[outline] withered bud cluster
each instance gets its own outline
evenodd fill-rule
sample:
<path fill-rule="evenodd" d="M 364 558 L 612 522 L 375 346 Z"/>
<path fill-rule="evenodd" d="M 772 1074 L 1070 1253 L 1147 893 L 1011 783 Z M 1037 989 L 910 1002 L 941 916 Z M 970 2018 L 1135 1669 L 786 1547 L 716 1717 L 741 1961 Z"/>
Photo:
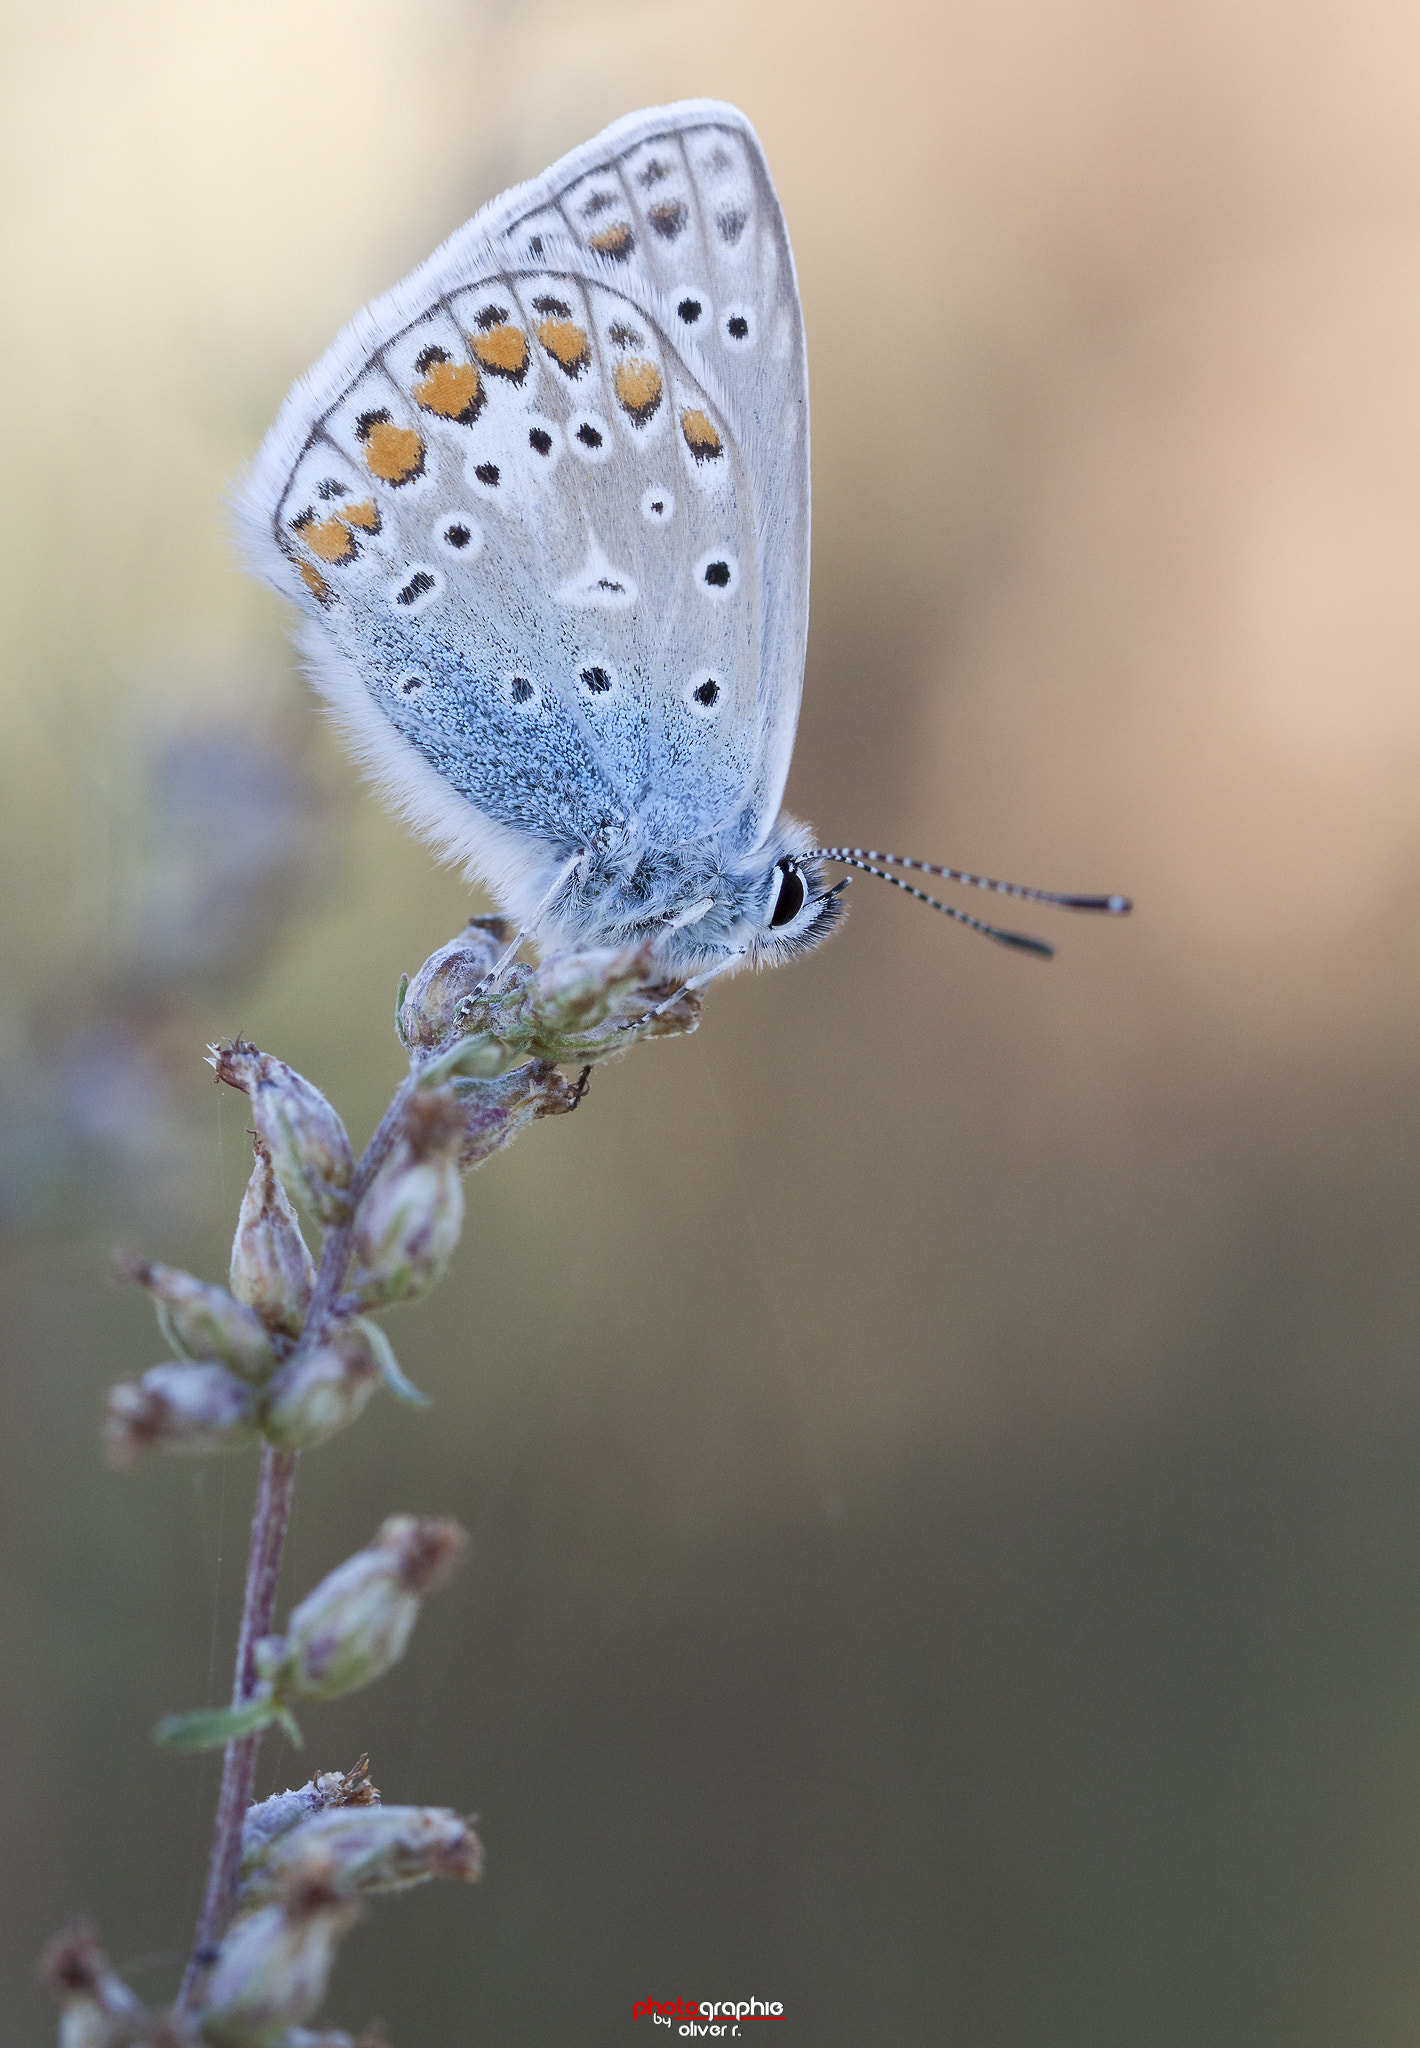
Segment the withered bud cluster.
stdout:
<path fill-rule="evenodd" d="M 402 994 L 397 1023 L 413 1063 L 426 1085 L 448 1081 L 488 1082 L 529 1061 L 545 1065 L 590 1064 L 624 1051 L 640 1038 L 680 1034 L 697 1028 L 700 996 L 660 978 L 650 944 L 569 951 L 551 955 L 536 969 L 517 962 L 490 981 L 496 948 L 490 948 L 490 926 L 505 929 L 499 920 L 475 920 L 460 936 L 432 956 Z"/>
<path fill-rule="evenodd" d="M 204 1455 L 264 1442 L 286 1452 L 313 1448 L 358 1418 L 379 1387 L 418 1400 L 369 1313 L 421 1296 L 443 1276 L 464 1220 L 461 1176 L 539 1119 L 575 1109 L 582 1093 L 557 1063 L 590 1063 L 626 1049 L 638 1037 L 694 1029 L 700 999 L 656 981 L 648 947 L 556 954 L 536 970 L 516 963 L 492 980 L 509 933 L 501 919 L 478 919 L 431 957 L 402 991 L 396 1020 L 412 1066 L 378 1151 L 357 1170 L 344 1125 L 324 1095 L 291 1067 L 240 1038 L 209 1049 L 217 1078 L 246 1094 L 254 1121 L 254 1163 L 238 1216 L 227 1290 L 157 1262 L 125 1258 L 118 1271 L 147 1289 L 175 1358 L 115 1387 L 109 1395 L 105 1434 L 110 1462 L 129 1467 L 149 1450 Z M 318 1276 L 297 1210 L 326 1232 L 323 1256 L 339 1269 L 319 1331 L 306 1327 Z"/>
<path fill-rule="evenodd" d="M 116 1972 L 89 1925 L 78 1923 L 55 1938 L 40 1961 L 39 1980 L 60 2004 L 62 2048 L 331 2048 L 389 2048 L 377 2023 L 355 2038 L 344 2032 L 306 2029 L 324 1999 L 339 1943 L 366 1916 L 368 1900 L 440 1879 L 473 1882 L 483 1876 L 483 1848 L 471 1820 L 447 1808 L 383 1805 L 376 1794 L 358 1803 L 322 1805 L 278 1829 L 247 1854 L 233 1918 L 212 1963 L 202 2003 L 191 2027 L 147 2009 Z M 327 1773 L 302 1789 L 262 1803 L 267 1807 L 304 1801 L 318 1786 L 347 1783 L 349 1774 Z"/>
<path fill-rule="evenodd" d="M 217 1078 L 246 1095 L 253 1123 L 254 1165 L 241 1203 L 226 1289 L 159 1262 L 123 1257 L 117 1273 L 147 1290 L 172 1357 L 110 1390 L 104 1431 L 110 1461 L 128 1467 L 149 1450 L 202 1455 L 261 1443 L 271 1455 L 310 1450 L 356 1419 L 380 1387 L 419 1403 L 373 1313 L 424 1294 L 444 1273 L 463 1227 L 462 1176 L 538 1120 L 576 1108 L 591 1065 L 645 1038 L 695 1029 L 699 996 L 659 981 L 645 946 L 564 953 L 536 968 L 504 963 L 510 930 L 495 918 L 474 920 L 401 987 L 396 1023 L 411 1070 L 358 1166 L 343 1123 L 321 1091 L 286 1064 L 239 1038 L 208 1049 Z M 246 1811 L 235 1902 L 207 1924 L 221 1942 L 196 1954 L 185 1991 L 171 2015 L 151 2014 L 122 1982 L 88 1928 L 73 1928 L 48 1951 L 42 1975 L 61 2005 L 61 2048 L 383 2048 L 381 2037 L 311 2029 L 340 1941 L 361 1920 L 369 1898 L 439 1878 L 477 1879 L 484 1857 L 470 1822 L 448 1809 L 383 1806 L 360 1761 L 352 1773 L 327 1773 Z M 446 1583 L 468 1541 L 452 1520 L 395 1515 L 294 1607 L 284 1631 L 258 1640 L 232 1706 L 168 1716 L 154 1734 L 172 1749 L 203 1750 L 254 1737 L 274 1721 L 299 1743 L 294 1711 L 374 1682 L 404 1654 L 423 1599 Z M 301 1218 L 323 1235 L 317 1263 Z"/>
<path fill-rule="evenodd" d="M 483 1875 L 483 1851 L 471 1822 L 448 1809 L 374 1804 L 325 1810 L 280 1833 L 246 1867 L 236 1911 L 209 1978 L 202 2016 L 203 2037 L 218 2048 L 249 2048 L 269 2042 L 293 2043 L 288 2030 L 314 2015 L 322 2001 L 339 1942 L 364 1916 L 367 1899 L 442 1878 L 471 1882 Z"/>

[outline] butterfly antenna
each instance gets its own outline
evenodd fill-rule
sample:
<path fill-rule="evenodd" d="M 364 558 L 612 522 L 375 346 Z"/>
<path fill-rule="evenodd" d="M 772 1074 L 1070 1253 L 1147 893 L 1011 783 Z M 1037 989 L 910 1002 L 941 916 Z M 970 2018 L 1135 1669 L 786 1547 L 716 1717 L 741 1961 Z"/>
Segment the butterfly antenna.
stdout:
<path fill-rule="evenodd" d="M 896 866 L 1019 899 L 1059 907 L 1117 915 L 1127 914 L 1132 907 L 1130 899 L 1120 895 L 1091 895 L 1045 891 L 903 856 L 857 848 L 815 849 L 802 858 L 831 860 L 859 869 L 887 882 L 957 922 L 1001 944 L 1046 958 L 1054 957 L 1054 947 L 1043 940 L 991 924 L 946 903 L 887 871 L 887 866 Z"/>

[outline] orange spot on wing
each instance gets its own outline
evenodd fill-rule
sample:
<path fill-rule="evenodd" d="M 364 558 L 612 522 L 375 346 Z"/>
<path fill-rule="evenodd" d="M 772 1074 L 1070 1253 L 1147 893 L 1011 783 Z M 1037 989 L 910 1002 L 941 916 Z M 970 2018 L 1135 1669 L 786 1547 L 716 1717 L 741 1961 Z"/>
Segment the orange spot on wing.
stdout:
<path fill-rule="evenodd" d="M 634 247 L 634 236 L 630 225 L 621 221 L 589 236 L 589 246 L 595 251 L 619 261 L 627 260 Z"/>
<path fill-rule="evenodd" d="M 367 499 L 354 505 L 341 508 L 337 516 L 347 527 L 357 527 L 369 533 L 378 533 L 381 525 L 380 515 L 373 499 Z"/>
<path fill-rule="evenodd" d="M 440 417 L 469 425 L 476 417 L 482 402 L 481 380 L 477 367 L 471 363 L 458 363 L 445 359 L 432 362 L 423 375 L 413 386 L 413 395 L 421 408 Z"/>
<path fill-rule="evenodd" d="M 364 443 L 366 463 L 372 474 L 380 480 L 396 486 L 406 483 L 423 472 L 425 451 L 423 439 L 414 429 L 401 427 L 386 419 L 373 422 L 361 432 L 360 437 Z"/>
<path fill-rule="evenodd" d="M 309 511 L 293 521 L 294 528 L 305 546 L 320 560 L 329 564 L 341 565 L 353 560 L 358 552 L 358 545 L 348 527 L 337 514 L 319 520 Z"/>
<path fill-rule="evenodd" d="M 723 444 L 719 434 L 705 412 L 699 409 L 686 409 L 681 416 L 682 431 L 687 445 L 697 462 L 718 458 L 723 453 Z"/>
<path fill-rule="evenodd" d="M 537 330 L 538 338 L 546 350 L 569 376 L 576 376 L 590 361 L 590 347 L 586 331 L 570 321 L 549 316 L 539 324 Z"/>
<path fill-rule="evenodd" d="M 518 327 L 502 323 L 474 337 L 472 344 L 473 352 L 484 368 L 496 374 L 515 379 L 521 378 L 527 367 L 529 354 L 526 336 Z"/>
<path fill-rule="evenodd" d="M 652 417 L 660 404 L 662 395 L 662 380 L 658 367 L 648 359 L 628 358 L 617 363 L 614 375 L 614 383 L 617 397 L 624 410 L 640 425 Z"/>
<path fill-rule="evenodd" d="M 311 594 L 322 604 L 328 604 L 332 598 L 331 590 L 317 570 L 309 564 L 299 563 L 297 567 L 302 578 Z"/>

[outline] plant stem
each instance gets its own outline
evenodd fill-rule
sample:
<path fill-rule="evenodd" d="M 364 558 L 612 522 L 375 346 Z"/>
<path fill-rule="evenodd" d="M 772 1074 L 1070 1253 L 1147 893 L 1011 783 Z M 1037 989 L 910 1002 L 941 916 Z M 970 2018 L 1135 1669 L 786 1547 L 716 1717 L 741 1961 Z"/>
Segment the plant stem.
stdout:
<path fill-rule="evenodd" d="M 174 2015 L 179 2020 L 193 2017 L 232 1911 L 239 1875 L 244 1817 L 251 1803 L 261 1730 L 234 1739 L 226 1745 L 203 1902 Z M 267 1444 L 262 1451 L 257 1498 L 254 1510 L 232 1696 L 233 1708 L 247 1703 L 257 1687 L 255 1645 L 272 1632 L 283 1547 L 292 1504 L 298 1452 L 278 1452 Z M 297 1351 L 305 1351 L 322 1341 L 350 1265 L 355 1211 L 375 1172 L 389 1152 L 413 1080 L 406 1080 L 395 1094 L 357 1168 L 351 1186 L 350 1220 L 329 1230 L 323 1244 L 320 1265 Z"/>
<path fill-rule="evenodd" d="M 234 1739 L 226 1745 L 204 1898 L 175 2012 L 177 2018 L 192 2016 L 231 1912 L 240 1863 L 243 1819 L 251 1802 L 260 1731 Z M 291 1507 L 298 1454 L 263 1447 L 257 1501 L 254 1511 L 232 1699 L 233 1707 L 244 1704 L 256 1687 L 255 1644 L 272 1630 L 282 1550 Z"/>

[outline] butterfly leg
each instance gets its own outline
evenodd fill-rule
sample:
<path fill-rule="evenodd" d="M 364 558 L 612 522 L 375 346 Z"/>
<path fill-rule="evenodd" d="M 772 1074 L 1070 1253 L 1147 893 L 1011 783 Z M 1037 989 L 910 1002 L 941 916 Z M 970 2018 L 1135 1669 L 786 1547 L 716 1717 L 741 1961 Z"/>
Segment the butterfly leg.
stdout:
<path fill-rule="evenodd" d="M 564 885 L 579 865 L 589 857 L 588 849 L 580 849 L 562 868 L 525 925 L 520 927 L 502 953 L 472 991 L 459 1004 L 460 1015 L 466 1017 L 477 1003 L 495 986 L 523 943 L 536 932 L 547 911 Z"/>

